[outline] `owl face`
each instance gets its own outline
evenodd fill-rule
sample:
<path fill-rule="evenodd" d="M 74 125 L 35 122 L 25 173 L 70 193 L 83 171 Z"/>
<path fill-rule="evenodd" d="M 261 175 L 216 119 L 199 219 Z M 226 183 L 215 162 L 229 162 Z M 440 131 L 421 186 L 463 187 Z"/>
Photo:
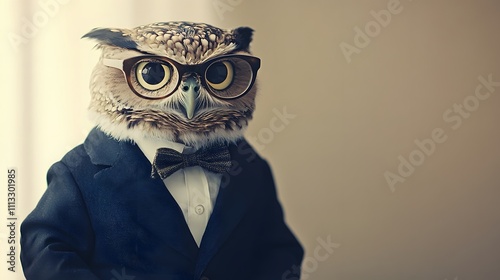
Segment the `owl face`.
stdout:
<path fill-rule="evenodd" d="M 90 86 L 91 92 L 91 103 L 89 109 L 92 117 L 100 128 L 115 138 L 121 140 L 133 140 L 142 137 L 164 139 L 183 143 L 190 146 L 201 147 L 219 143 L 233 142 L 241 138 L 255 107 L 256 88 L 255 83 L 261 60 L 250 55 L 249 48 L 253 30 L 244 26 L 233 30 L 223 30 L 209 25 L 185 22 L 165 22 L 152 24 L 131 29 L 95 29 L 83 36 L 98 40 L 98 46 L 102 51 L 101 57 L 92 74 Z"/>

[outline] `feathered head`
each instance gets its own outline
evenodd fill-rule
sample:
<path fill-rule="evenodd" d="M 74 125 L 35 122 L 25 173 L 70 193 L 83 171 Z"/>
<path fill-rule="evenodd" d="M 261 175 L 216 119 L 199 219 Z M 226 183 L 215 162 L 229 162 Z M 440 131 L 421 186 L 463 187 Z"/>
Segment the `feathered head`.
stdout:
<path fill-rule="evenodd" d="M 232 142 L 242 137 L 255 108 L 256 87 L 255 82 L 260 63 L 259 59 L 250 55 L 249 46 L 252 39 L 253 30 L 245 26 L 231 30 L 224 30 L 207 24 L 186 22 L 160 22 L 129 29 L 96 28 L 82 37 L 98 40 L 97 46 L 103 53 L 93 71 L 90 84 L 91 96 L 90 112 L 93 119 L 102 130 L 119 140 L 132 140 L 142 137 L 158 138 L 183 143 L 190 146 L 199 147 L 220 143 Z"/>

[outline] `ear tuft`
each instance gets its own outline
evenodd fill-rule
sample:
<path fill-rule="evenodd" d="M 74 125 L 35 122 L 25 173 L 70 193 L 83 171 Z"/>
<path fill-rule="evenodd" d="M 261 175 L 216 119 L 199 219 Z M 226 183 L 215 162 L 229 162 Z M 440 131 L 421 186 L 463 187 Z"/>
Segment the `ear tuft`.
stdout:
<path fill-rule="evenodd" d="M 235 41 L 237 45 L 237 49 L 240 50 L 249 51 L 249 46 L 252 40 L 253 33 L 254 31 L 252 28 L 248 27 L 240 27 L 234 30 L 233 31 Z"/>
<path fill-rule="evenodd" d="M 123 48 L 130 49 L 136 49 L 138 45 L 132 40 L 131 40 L 129 36 L 124 36 L 122 32 L 118 30 L 114 29 L 102 28 L 95 28 L 81 37 L 83 38 L 87 38 L 96 40 L 101 44 L 111 45 Z"/>

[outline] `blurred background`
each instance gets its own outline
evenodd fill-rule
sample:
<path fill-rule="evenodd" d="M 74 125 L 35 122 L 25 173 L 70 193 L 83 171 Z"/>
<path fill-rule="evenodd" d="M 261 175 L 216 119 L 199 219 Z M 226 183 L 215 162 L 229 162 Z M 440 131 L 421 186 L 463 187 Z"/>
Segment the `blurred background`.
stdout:
<path fill-rule="evenodd" d="M 249 26 L 256 30 L 251 49 L 262 61 L 257 109 L 246 135 L 262 156 L 270 160 L 287 221 L 306 249 L 302 279 L 379 280 L 420 279 L 433 280 L 500 279 L 500 130 L 498 122 L 500 118 L 500 2 L 492 0 L 465 1 L 393 0 L 312 0 L 308 1 L 234 0 L 145 0 L 141 1 L 5 0 L 0 3 L 2 44 L 1 123 L 1 168 L 0 215 L 7 224 L 7 169 L 17 168 L 17 211 L 18 225 L 35 206 L 46 187 L 45 176 L 49 167 L 73 147 L 81 143 L 93 125 L 87 119 L 89 76 L 98 56 L 93 43 L 79 38 L 94 27 L 132 27 L 158 21 L 184 20 L 208 23 L 225 28 Z M 24 279 L 18 257 L 15 273 L 7 270 L 8 227 L 1 226 L 1 279 Z"/>

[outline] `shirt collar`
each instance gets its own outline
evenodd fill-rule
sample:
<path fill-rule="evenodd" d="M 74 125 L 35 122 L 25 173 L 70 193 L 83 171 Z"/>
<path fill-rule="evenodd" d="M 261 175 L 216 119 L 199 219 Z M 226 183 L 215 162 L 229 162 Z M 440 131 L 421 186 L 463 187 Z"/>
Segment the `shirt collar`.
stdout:
<path fill-rule="evenodd" d="M 156 151 L 160 148 L 169 148 L 181 153 L 186 149 L 190 147 L 180 143 L 179 143 L 162 139 L 141 137 L 143 138 L 135 139 L 135 142 L 150 162 L 153 163 L 156 155 Z"/>

